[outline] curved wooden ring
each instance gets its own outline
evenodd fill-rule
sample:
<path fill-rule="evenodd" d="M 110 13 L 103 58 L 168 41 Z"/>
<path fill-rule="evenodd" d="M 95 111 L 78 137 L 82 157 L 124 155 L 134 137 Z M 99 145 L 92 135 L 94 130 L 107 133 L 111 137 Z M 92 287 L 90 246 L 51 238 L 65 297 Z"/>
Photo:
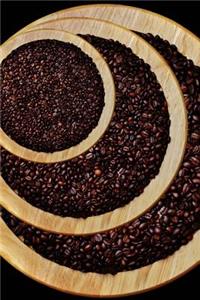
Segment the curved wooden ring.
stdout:
<path fill-rule="evenodd" d="M 147 33 L 151 33 L 169 41 L 172 44 L 176 45 L 181 53 L 193 60 L 196 65 L 200 65 L 200 54 L 199 50 L 200 46 L 200 39 L 194 34 L 186 28 L 174 21 L 164 16 L 148 10 L 136 7 L 119 4 L 93 4 L 89 5 L 83 5 L 61 10 L 43 17 L 31 23 L 23 28 L 14 35 L 16 35 L 31 28 L 42 23 L 48 22 L 53 20 L 57 20 L 70 17 L 87 17 L 110 21 L 114 23 L 139 32 Z"/>
<path fill-rule="evenodd" d="M 2 233 L 1 235 L 0 252 L 2 256 L 6 260 L 17 269 L 29 277 L 43 284 L 60 291 L 78 295 L 83 295 L 91 297 L 118 297 L 136 294 L 158 287 L 170 282 L 183 274 L 190 269 L 198 265 L 200 261 L 200 254 L 198 245 L 200 244 L 200 232 L 196 233 L 192 241 L 185 246 L 181 247 L 175 254 L 167 258 L 154 263 L 154 264 L 131 271 L 121 272 L 114 276 L 109 274 L 105 275 L 94 273 L 83 273 L 57 264 L 42 257 L 18 239 L 15 235 L 5 224 L 1 219 L 0 222 L 0 229 Z"/>

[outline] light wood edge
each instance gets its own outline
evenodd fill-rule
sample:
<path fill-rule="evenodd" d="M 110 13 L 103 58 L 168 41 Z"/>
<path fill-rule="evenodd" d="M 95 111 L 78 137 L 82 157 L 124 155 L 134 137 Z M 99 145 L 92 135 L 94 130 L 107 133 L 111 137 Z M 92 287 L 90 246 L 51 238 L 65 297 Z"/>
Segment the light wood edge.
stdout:
<path fill-rule="evenodd" d="M 171 44 L 175 44 L 178 48 L 180 52 L 187 56 L 189 58 L 193 60 L 196 65 L 200 65 L 200 56 L 199 52 L 200 44 L 200 39 L 194 34 L 186 28 L 178 23 L 166 17 L 151 11 L 144 9 L 136 7 L 119 4 L 88 4 L 69 8 L 58 11 L 43 17 L 29 24 L 16 33 L 15 35 L 32 27 L 41 23 L 62 18 L 69 17 L 92 17 L 106 20 L 111 21 L 117 24 L 127 27 L 131 29 L 145 33 L 151 33 L 155 35 L 160 35 L 164 39 L 168 40 Z"/>
<path fill-rule="evenodd" d="M 188 243 L 187 245 L 183 246 L 171 256 L 165 259 L 161 260 L 142 268 L 131 271 L 120 272 L 114 276 L 109 274 L 107 275 L 103 275 L 95 273 L 81 273 L 83 272 L 73 270 L 67 267 L 61 266 L 51 261 L 44 258 L 20 241 L 1 219 L 0 222 L 1 240 L 0 247 L 0 252 L 3 258 L 20 271 L 31 278 L 43 284 L 60 291 L 78 295 L 83 295 L 91 297 L 117 297 L 136 294 L 159 287 L 181 276 L 193 267 L 197 266 L 200 262 L 200 253 L 199 249 L 200 245 L 200 231 L 195 233 L 193 240 Z"/>
<path fill-rule="evenodd" d="M 5 182 L 1 179 L 0 183 L 1 187 L 0 202 L 4 207 L 14 215 L 28 223 L 45 230 L 68 234 L 89 234 L 107 230 L 116 227 L 118 227 L 138 217 L 153 206 L 160 198 L 167 189 L 176 175 L 183 157 L 187 136 L 187 118 L 182 95 L 176 77 L 160 55 L 150 45 L 137 35 L 126 29 L 106 21 L 101 21 L 93 19 L 70 18 L 63 21 L 62 27 L 59 22 L 59 29 L 67 29 L 75 33 L 89 33 L 104 37 L 105 33 L 107 37 L 117 40 L 133 49 L 134 53 L 141 57 L 151 65 L 152 70 L 156 75 L 162 87 L 169 105 L 168 106 L 171 122 L 170 133 L 171 141 L 167 148 L 166 154 L 162 163 L 159 174 L 150 183 L 145 189 L 143 193 L 128 204 L 115 210 L 101 215 L 88 217 L 87 219 L 56 216 L 34 207 L 15 194 Z M 55 27 L 55 20 L 52 25 Z"/>
<path fill-rule="evenodd" d="M 22 33 L 10 39 L 1 46 L 0 57 L 0 63 L 13 50 L 24 44 L 35 40 L 46 39 L 55 39 L 66 42 L 69 42 L 77 46 L 93 60 L 99 72 L 102 79 L 105 93 L 104 101 L 105 103 L 98 124 L 90 133 L 87 138 L 78 144 L 68 149 L 51 153 L 39 152 L 23 147 L 10 138 L 1 128 L 0 131 L 0 140 L 3 147 L 12 153 L 24 159 L 44 163 L 52 163 L 71 159 L 83 153 L 93 146 L 102 136 L 108 127 L 114 112 L 115 102 L 115 88 L 112 76 L 110 70 L 105 61 L 98 51 L 90 44 L 83 39 L 71 33 L 58 30 L 42 29 L 36 29 L 31 31 Z"/>

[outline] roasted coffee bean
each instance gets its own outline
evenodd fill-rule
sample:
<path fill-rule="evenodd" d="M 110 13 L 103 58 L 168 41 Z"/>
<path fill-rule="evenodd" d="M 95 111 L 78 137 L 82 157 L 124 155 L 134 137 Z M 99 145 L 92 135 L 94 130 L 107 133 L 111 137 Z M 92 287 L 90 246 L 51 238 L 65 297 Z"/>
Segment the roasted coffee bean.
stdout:
<path fill-rule="evenodd" d="M 102 238 L 101 234 L 96 234 L 94 237 L 95 242 L 99 243 L 102 242 Z"/>
<path fill-rule="evenodd" d="M 150 70 L 150 66 L 145 64 L 143 60 L 134 55 L 130 49 L 118 42 L 90 36 L 82 36 L 89 42 L 103 55 L 111 70 L 114 80 L 117 93 L 115 111 L 110 125 L 102 138 L 90 150 L 79 157 L 63 163 L 49 164 L 41 164 L 29 162 L 18 158 L 4 150 L 2 152 L 2 176 L 12 189 L 31 204 L 41 209 L 60 216 L 85 217 L 101 214 L 123 206 L 142 193 L 144 189 L 155 176 L 159 173 L 159 169 L 165 154 L 167 146 L 170 140 L 169 135 L 169 129 L 170 123 L 166 100 L 154 73 Z M 123 85 L 123 89 L 119 89 L 119 82 Z M 116 62 L 117 56 L 121 59 Z"/>
<path fill-rule="evenodd" d="M 62 150 L 78 144 L 89 135 L 93 128 L 97 126 L 104 104 L 104 92 L 103 83 L 99 73 L 91 58 L 74 45 L 55 40 L 41 40 L 25 44 L 10 53 L 3 61 L 1 65 L 2 84 L 1 91 L 1 122 L 3 130 L 14 140 L 21 145 L 36 151 L 51 152 Z"/>

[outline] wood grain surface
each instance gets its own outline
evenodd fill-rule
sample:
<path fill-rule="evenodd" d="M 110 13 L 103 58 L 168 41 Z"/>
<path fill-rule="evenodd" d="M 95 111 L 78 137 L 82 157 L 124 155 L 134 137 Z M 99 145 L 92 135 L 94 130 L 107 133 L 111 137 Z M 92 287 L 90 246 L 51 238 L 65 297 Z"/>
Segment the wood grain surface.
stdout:
<path fill-rule="evenodd" d="M 38 152 L 26 148 L 20 145 L 13 140 L 0 128 L 0 140 L 3 147 L 14 154 L 25 159 L 37 162 L 50 163 L 71 159 L 83 153 L 93 146 L 102 136 L 106 130 L 109 124 L 113 114 L 115 105 L 115 87 L 111 73 L 104 59 L 96 49 L 83 39 L 71 33 L 57 30 L 52 30 L 48 29 L 44 30 L 39 30 L 35 30 L 23 33 L 10 39 L 1 46 L 0 57 L 0 62 L 9 55 L 11 51 L 26 43 L 37 40 L 44 39 L 56 39 L 65 42 L 70 42 L 79 48 L 90 57 L 91 57 L 97 68 L 101 76 L 103 82 L 105 94 L 104 100 L 105 104 L 97 126 L 92 130 L 86 139 L 74 146 L 62 151 L 57 151 L 52 153 Z"/>
<path fill-rule="evenodd" d="M 175 44 L 178 48 L 181 53 L 185 55 L 189 58 L 193 60 L 196 65 L 200 65 L 200 39 L 186 28 L 182 26 L 176 22 L 168 18 L 153 12 L 144 9 L 131 6 L 112 4 L 94 4 L 90 5 L 86 5 L 78 6 L 62 10 L 43 17 L 31 23 L 15 34 L 17 34 L 21 31 L 25 31 L 30 28 L 32 28 L 36 25 L 46 22 L 63 18 L 70 17 L 87 17 L 100 19 L 110 21 L 133 30 L 145 33 L 151 33 L 155 35 L 159 34 L 158 35 L 164 39 L 168 40 L 171 44 Z"/>
<path fill-rule="evenodd" d="M 44 258 L 20 241 L 5 224 L 1 219 L 0 222 L 0 229 L 1 233 L 0 242 L 0 252 L 3 258 L 24 274 L 41 283 L 64 292 L 80 295 L 86 295 L 92 297 L 106 297 L 123 296 L 131 294 L 140 293 L 167 283 L 185 273 L 185 270 L 190 269 L 198 264 L 200 260 L 200 253 L 199 249 L 200 241 L 200 232 L 196 233 L 192 241 L 171 256 L 166 259 L 155 262 L 154 264 L 131 271 L 121 272 L 115 275 L 103 275 L 95 273 L 84 273 L 64 267 Z"/>
<path fill-rule="evenodd" d="M 78 234 L 88 234 L 96 232 L 103 231 L 119 226 L 137 217 L 143 213 L 158 201 L 161 196 L 166 190 L 174 178 L 178 170 L 183 157 L 187 135 L 187 120 L 183 97 L 176 79 L 172 71 L 160 55 L 150 45 L 137 35 L 128 30 L 109 22 L 92 19 L 76 18 L 71 18 L 63 20 L 54 21 L 44 25 L 40 25 L 40 27 L 48 26 L 52 29 L 61 30 L 67 30 L 74 33 L 91 34 L 119 41 L 132 49 L 134 53 L 145 60 L 151 67 L 162 87 L 167 101 L 171 124 L 170 127 L 170 133 L 171 141 L 168 146 L 164 159 L 161 165 L 159 174 L 150 183 L 144 190 L 144 192 L 128 204 L 115 210 L 101 215 L 88 217 L 87 219 L 66 217 L 65 218 L 48 213 L 29 204 L 18 196 L 7 186 L 3 180 L 0 181 L 1 187 L 1 192 L 0 203 L 10 212 L 26 222 L 46 230 L 63 233 Z"/>

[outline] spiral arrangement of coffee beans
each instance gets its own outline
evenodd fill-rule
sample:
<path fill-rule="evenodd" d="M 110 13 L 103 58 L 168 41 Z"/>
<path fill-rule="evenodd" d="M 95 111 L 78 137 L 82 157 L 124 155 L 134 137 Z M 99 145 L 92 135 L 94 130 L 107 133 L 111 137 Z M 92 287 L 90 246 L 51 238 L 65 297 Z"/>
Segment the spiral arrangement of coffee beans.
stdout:
<path fill-rule="evenodd" d="M 168 190 L 162 198 L 154 207 L 137 219 L 118 228 L 110 230 L 106 232 L 83 236 L 61 235 L 45 232 L 26 224 L 3 210 L 3 218 L 8 225 L 17 236 L 25 243 L 43 256 L 60 264 L 84 272 L 110 273 L 115 274 L 121 271 L 132 270 L 147 265 L 172 254 L 182 246 L 186 244 L 192 239 L 193 235 L 200 227 L 200 104 L 200 68 L 194 65 L 192 61 L 183 56 L 174 45 L 171 45 L 158 36 L 154 36 L 150 34 L 142 34 L 142 36 L 156 48 L 167 60 L 177 77 L 184 95 L 185 103 L 188 113 L 188 123 L 189 129 L 186 149 L 183 162 L 174 181 Z M 12 168 L 18 164 L 18 160 L 10 154 L 5 154 L 2 165 L 9 164 L 8 161 L 13 161 Z M 101 177 L 102 173 L 102 169 L 98 167 L 94 171 L 97 178 Z M 10 157 L 10 160 L 5 161 L 6 157 Z"/>
<path fill-rule="evenodd" d="M 166 100 L 154 73 L 150 70 L 150 66 L 133 54 L 131 50 L 118 42 L 92 36 L 81 36 L 89 42 L 101 53 L 108 64 L 112 73 L 116 89 L 116 102 L 115 111 L 109 127 L 102 138 L 88 151 L 79 157 L 63 162 L 51 164 L 43 164 L 35 163 L 21 159 L 4 150 L 2 152 L 2 175 L 4 179 L 17 194 L 33 205 L 41 209 L 63 217 L 68 216 L 77 218 L 98 215 L 111 211 L 128 203 L 141 194 L 150 181 L 159 173 L 159 169 L 164 157 L 168 143 L 170 142 L 169 131 L 170 122 Z"/>

